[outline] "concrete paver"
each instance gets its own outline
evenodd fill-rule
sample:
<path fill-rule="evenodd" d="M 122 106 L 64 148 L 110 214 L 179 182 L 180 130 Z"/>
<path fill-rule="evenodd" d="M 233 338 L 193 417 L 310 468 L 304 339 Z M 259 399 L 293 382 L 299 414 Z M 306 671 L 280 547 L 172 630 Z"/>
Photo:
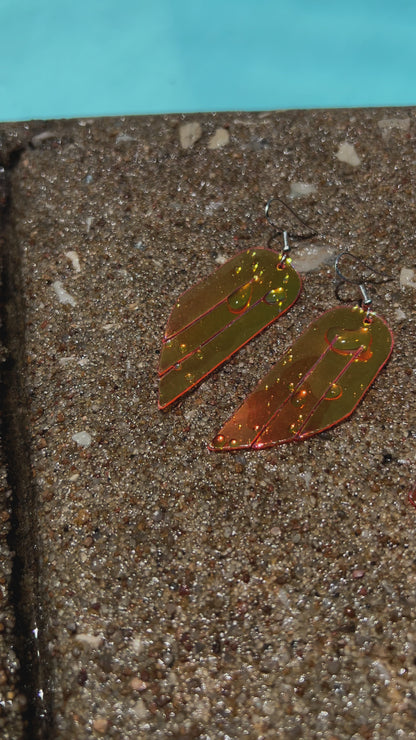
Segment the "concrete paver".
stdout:
<path fill-rule="evenodd" d="M 37 585 L 40 665 L 34 680 L 47 722 L 38 732 L 64 740 L 76 738 L 307 738 L 416 738 L 415 516 L 406 496 L 415 476 L 416 416 L 414 397 L 416 338 L 415 284 L 410 271 L 404 287 L 402 269 L 415 270 L 415 111 L 379 109 L 178 116 L 38 123 L 26 129 L 23 149 L 10 172 L 12 248 L 19 257 L 24 301 L 24 366 L 39 581 Z M 293 339 L 318 315 L 336 304 L 331 261 L 340 249 L 348 249 L 393 277 L 390 283 L 375 286 L 374 305 L 395 332 L 395 348 L 391 359 L 350 420 L 310 440 L 260 452 L 212 454 L 205 445 Z M 180 402 L 163 414 L 157 407 L 157 365 L 163 330 L 177 296 L 240 249 L 267 245 L 271 233 L 262 215 L 263 203 L 273 194 L 286 198 L 318 229 L 313 253 L 306 243 L 294 244 L 293 257 L 304 277 L 304 290 L 295 307 Z M 195 122 L 198 136 L 183 137 L 182 125 Z"/>

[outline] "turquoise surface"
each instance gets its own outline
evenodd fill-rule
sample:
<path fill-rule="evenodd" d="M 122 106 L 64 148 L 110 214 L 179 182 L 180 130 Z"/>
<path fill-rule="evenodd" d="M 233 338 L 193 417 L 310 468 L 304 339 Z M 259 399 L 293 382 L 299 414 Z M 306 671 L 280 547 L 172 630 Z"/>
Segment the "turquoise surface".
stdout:
<path fill-rule="evenodd" d="M 0 120 L 21 120 L 36 118 L 221 110 L 394 105 L 416 105 L 415 81 L 416 59 L 416 0 L 343 0 L 107 0 L 0 0 Z"/>

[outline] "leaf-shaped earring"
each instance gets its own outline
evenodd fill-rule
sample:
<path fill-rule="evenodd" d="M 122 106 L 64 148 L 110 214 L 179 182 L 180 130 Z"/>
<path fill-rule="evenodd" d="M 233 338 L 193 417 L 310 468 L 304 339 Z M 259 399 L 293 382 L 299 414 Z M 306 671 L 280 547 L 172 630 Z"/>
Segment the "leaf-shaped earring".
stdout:
<path fill-rule="evenodd" d="M 344 252 L 336 259 L 336 273 L 339 279 L 336 295 L 341 284 L 346 282 L 359 285 L 362 296 L 360 303 L 352 307 L 338 307 L 323 314 L 297 339 L 223 427 L 210 444 L 209 449 L 217 451 L 229 451 L 237 449 L 262 449 L 295 440 L 302 440 L 331 427 L 346 418 L 351 414 L 390 356 L 393 345 L 393 336 L 385 321 L 370 310 L 371 302 L 363 282 L 347 278 L 339 270 L 340 259 L 349 257 L 375 273 L 351 253 Z"/>
<path fill-rule="evenodd" d="M 161 350 L 159 369 L 160 382 L 159 393 L 159 408 L 164 409 L 194 386 L 233 355 L 240 348 L 289 309 L 297 299 L 301 289 L 301 278 L 290 263 L 288 238 L 308 239 L 315 235 L 301 218 L 281 198 L 276 198 L 309 230 L 309 234 L 298 234 L 278 229 L 274 232 L 283 236 L 283 246 L 281 254 L 266 248 L 249 249 L 236 255 L 208 277 L 189 289 L 180 296 L 169 318 Z M 271 224 L 276 228 L 269 216 L 271 198 L 266 205 L 266 216 Z"/>

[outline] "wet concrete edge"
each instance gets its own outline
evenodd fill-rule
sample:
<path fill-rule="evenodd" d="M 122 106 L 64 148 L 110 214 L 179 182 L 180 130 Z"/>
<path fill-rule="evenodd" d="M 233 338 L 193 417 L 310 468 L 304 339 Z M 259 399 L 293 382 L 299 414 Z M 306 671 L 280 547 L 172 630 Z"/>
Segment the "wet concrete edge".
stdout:
<path fill-rule="evenodd" d="M 39 591 L 39 557 L 38 522 L 31 470 L 29 431 L 26 415 L 25 374 L 23 369 L 24 347 L 24 323 L 25 309 L 21 284 L 20 257 L 14 236 L 14 223 L 10 214 L 13 197 L 12 174 L 25 148 L 24 136 L 20 136 L 0 153 L 1 198 L 0 223 L 1 267 L 2 273 L 1 298 L 3 309 L 3 323 L 1 329 L 1 341 L 6 355 L 1 367 L 2 438 L 6 469 L 7 483 L 12 493 L 10 500 L 10 527 L 8 542 L 12 566 L 8 597 L 9 603 L 14 613 L 14 649 L 21 667 L 16 677 L 20 700 L 14 708 L 13 734 L 18 724 L 22 738 L 42 738 L 48 735 L 48 717 L 52 716 L 50 709 L 50 697 L 44 695 L 47 684 L 47 660 L 37 635 L 42 619 L 42 609 Z"/>

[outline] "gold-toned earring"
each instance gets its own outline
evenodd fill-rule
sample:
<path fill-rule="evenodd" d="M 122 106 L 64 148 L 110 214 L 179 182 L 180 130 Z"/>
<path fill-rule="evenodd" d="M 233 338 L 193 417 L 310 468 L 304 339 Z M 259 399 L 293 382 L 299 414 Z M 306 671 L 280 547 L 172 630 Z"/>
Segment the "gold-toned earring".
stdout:
<path fill-rule="evenodd" d="M 343 252 L 336 258 L 335 269 L 338 280 L 336 296 L 342 283 L 357 284 L 361 293 L 361 299 L 357 305 L 337 307 L 319 316 L 284 354 L 217 434 L 208 447 L 215 451 L 230 451 L 238 449 L 261 449 L 296 440 L 300 441 L 331 427 L 350 416 L 390 356 L 393 346 L 393 335 L 385 321 L 371 310 L 372 302 L 362 279 L 347 278 L 340 270 L 340 262 L 349 259 L 374 273 L 379 274 L 349 252 Z"/>
<path fill-rule="evenodd" d="M 291 264 L 289 238 L 308 239 L 316 235 L 293 209 L 280 198 L 271 198 L 266 205 L 266 217 L 275 229 L 275 235 L 283 235 L 283 244 L 280 252 L 265 248 L 249 249 L 233 257 L 212 274 L 189 289 L 180 296 L 169 318 L 162 344 L 159 368 L 160 383 L 159 390 L 159 409 L 165 409 L 228 359 L 249 341 L 288 310 L 298 298 L 301 288 L 301 278 Z M 270 218 L 270 206 L 273 200 L 279 200 L 298 220 L 308 230 L 308 234 L 298 234 L 277 228 Z"/>

